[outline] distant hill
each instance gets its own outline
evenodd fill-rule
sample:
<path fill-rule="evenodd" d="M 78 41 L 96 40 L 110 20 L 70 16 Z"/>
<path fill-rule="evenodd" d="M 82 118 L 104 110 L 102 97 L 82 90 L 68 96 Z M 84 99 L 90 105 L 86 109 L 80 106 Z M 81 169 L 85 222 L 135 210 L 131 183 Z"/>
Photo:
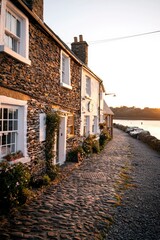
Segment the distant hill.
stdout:
<path fill-rule="evenodd" d="M 110 107 L 114 114 L 114 119 L 125 119 L 142 120 L 160 120 L 160 108 L 147 108 L 147 107 L 143 109 L 134 107 L 129 107 L 123 106 L 121 107 Z"/>

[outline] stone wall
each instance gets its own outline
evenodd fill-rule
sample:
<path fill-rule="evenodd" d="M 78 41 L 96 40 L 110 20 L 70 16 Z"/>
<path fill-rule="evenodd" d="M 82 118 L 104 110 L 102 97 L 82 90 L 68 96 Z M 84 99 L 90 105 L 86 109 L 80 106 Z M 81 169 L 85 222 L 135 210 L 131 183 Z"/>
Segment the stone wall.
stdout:
<path fill-rule="evenodd" d="M 58 106 L 58 108 L 74 114 L 75 118 L 75 134 L 74 141 L 79 142 L 80 130 L 80 116 L 81 102 L 80 98 L 81 94 L 81 67 L 72 57 L 70 62 L 72 90 L 60 86 L 60 56 L 61 48 L 32 18 L 29 25 L 29 58 L 31 61 L 31 65 L 28 65 L 21 62 L 4 53 L 0 52 L 0 86 L 4 88 L 19 92 L 20 93 L 29 96 L 28 105 L 28 113 L 27 120 L 28 124 L 27 135 L 28 153 L 31 160 L 32 169 L 36 169 L 36 171 L 42 170 L 45 166 L 44 162 L 45 160 L 45 143 L 39 143 L 39 116 L 40 112 L 46 112 L 54 106 Z M 71 141 L 67 141 L 67 149 L 71 148 Z"/>

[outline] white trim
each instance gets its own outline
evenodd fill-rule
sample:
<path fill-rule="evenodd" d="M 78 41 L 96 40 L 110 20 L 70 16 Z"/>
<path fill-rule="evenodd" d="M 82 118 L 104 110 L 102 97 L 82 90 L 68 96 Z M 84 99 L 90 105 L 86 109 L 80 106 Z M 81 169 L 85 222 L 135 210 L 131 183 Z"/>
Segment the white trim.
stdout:
<path fill-rule="evenodd" d="M 61 49 L 61 54 L 60 61 L 61 59 L 60 66 L 60 85 L 63 87 L 70 89 L 72 89 L 71 83 L 70 68 L 70 59 L 69 55 L 68 55 L 62 50 Z M 67 65 L 67 69 L 64 70 L 66 70 L 65 74 L 67 79 L 66 78 L 67 82 L 67 83 L 63 81 L 62 76 L 63 66 L 63 62 L 62 60 L 64 56 L 65 58 L 65 65 Z"/>
<path fill-rule="evenodd" d="M 29 65 L 31 65 L 31 60 L 28 59 L 17 53 L 8 47 L 4 45 L 0 45 L 0 52 L 4 52 L 16 59 L 20 61 Z"/>
<path fill-rule="evenodd" d="M 7 104 L 14 105 L 23 106 L 27 105 L 27 101 L 20 100 L 9 97 L 8 97 L 1 95 L 0 98 L 0 104 Z"/>
<path fill-rule="evenodd" d="M 67 84 L 63 82 L 61 82 L 60 85 L 65 88 L 67 88 L 71 90 L 72 90 L 72 86 Z"/>

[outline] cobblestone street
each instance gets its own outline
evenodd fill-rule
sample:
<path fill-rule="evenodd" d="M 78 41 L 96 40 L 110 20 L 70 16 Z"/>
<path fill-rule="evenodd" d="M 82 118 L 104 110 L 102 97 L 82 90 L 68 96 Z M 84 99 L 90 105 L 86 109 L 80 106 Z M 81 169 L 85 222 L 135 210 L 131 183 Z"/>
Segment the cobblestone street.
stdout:
<path fill-rule="evenodd" d="M 135 167 L 132 162 L 137 153 L 136 154 L 135 144 L 140 145 L 139 149 L 143 148 L 144 152 L 149 151 L 150 157 L 151 155 L 150 150 L 156 157 L 158 154 L 150 149 L 142 143 L 135 139 L 133 139 L 127 134 L 117 129 L 114 129 L 114 138 L 107 145 L 103 151 L 99 154 L 94 155 L 90 158 L 85 160 L 81 165 L 70 173 L 60 184 L 52 185 L 36 199 L 24 207 L 11 218 L 0 225 L 0 239 L 25 239 L 40 240 L 51 239 L 78 240 L 83 239 L 88 240 L 105 239 L 110 225 L 113 221 L 116 210 L 116 206 L 120 204 L 121 198 L 126 191 L 123 187 L 123 176 L 125 170 L 125 176 L 133 175 L 133 179 L 129 179 L 133 186 L 135 182 L 133 173 Z M 124 238 L 115 238 L 119 240 Z M 139 239 L 137 237 L 131 240 Z M 138 155 L 139 159 L 142 156 Z"/>

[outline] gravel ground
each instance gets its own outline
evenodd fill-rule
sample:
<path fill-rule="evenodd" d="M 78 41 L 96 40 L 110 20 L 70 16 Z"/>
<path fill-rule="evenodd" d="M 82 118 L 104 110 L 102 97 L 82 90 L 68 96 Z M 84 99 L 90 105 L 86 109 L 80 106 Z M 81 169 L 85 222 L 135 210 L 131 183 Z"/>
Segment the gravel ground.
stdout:
<path fill-rule="evenodd" d="M 128 144 L 130 145 L 131 155 L 131 166 L 132 170 L 130 173 L 131 179 L 132 177 L 132 182 L 135 186 L 128 189 L 124 193 L 122 201 L 122 205 L 117 208 L 114 218 L 114 223 L 111 227 L 106 240 L 160 240 L 160 155 L 156 152 L 149 148 L 148 146 L 136 139 L 128 138 Z"/>

